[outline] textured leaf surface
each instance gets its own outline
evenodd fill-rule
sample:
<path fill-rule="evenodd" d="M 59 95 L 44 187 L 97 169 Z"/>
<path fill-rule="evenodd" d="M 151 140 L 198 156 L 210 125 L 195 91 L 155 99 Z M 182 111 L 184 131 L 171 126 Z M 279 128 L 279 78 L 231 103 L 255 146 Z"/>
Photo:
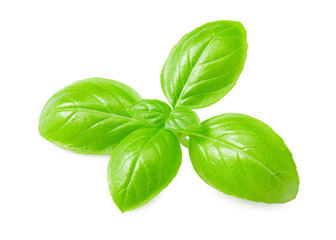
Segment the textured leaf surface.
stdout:
<path fill-rule="evenodd" d="M 194 30 L 186 35 L 175 45 L 166 61 L 161 74 L 161 86 L 166 97 L 173 106 L 187 106 L 193 108 L 201 108 L 206 107 L 218 101 L 228 93 L 235 84 L 243 68 L 247 53 L 246 31 L 241 23 L 230 21 L 216 21 L 204 25 Z"/>
<path fill-rule="evenodd" d="M 132 105 L 132 106 L 128 108 L 128 111 L 134 118 L 139 120 L 143 122 L 148 125 L 151 125 L 157 127 L 162 127 L 171 110 L 171 109 L 167 103 L 158 100 L 152 99 L 146 99 Z"/>
<path fill-rule="evenodd" d="M 148 202 L 166 187 L 176 175 L 181 163 L 181 159 L 182 155 L 179 143 L 175 136 L 170 132 L 164 129 L 154 128 L 143 128 L 134 132 L 124 139 L 112 153 L 110 162 L 108 168 L 108 176 L 109 188 L 114 201 L 122 212 L 128 211 L 142 206 Z"/>
<path fill-rule="evenodd" d="M 143 123 L 133 119 L 126 109 L 134 103 L 141 100 L 141 97 L 132 89 L 126 85 L 112 80 L 97 78 L 89 78 L 91 79 L 82 80 L 62 89 L 51 97 L 44 107 L 40 116 L 39 129 L 40 133 L 43 137 L 59 146 L 79 153 L 100 154 L 109 154 L 117 143 L 131 132 L 143 126 Z"/>
<path fill-rule="evenodd" d="M 176 108 L 172 110 L 170 114 L 165 123 L 165 128 L 174 131 L 184 132 L 187 131 L 195 131 L 199 129 L 200 127 L 200 120 L 196 113 L 190 109 L 185 107 L 176 107 Z"/>
<path fill-rule="evenodd" d="M 203 133 L 196 136 L 190 136 L 189 148 L 191 161 L 198 175 L 207 183 L 217 189 L 227 194 L 254 201 L 259 201 L 269 203 L 281 203 L 289 201 L 295 198 L 297 194 L 299 185 L 299 179 L 295 164 L 292 155 L 280 137 L 268 126 L 264 123 L 254 118 L 241 114 L 225 114 L 209 119 L 201 124 L 204 129 Z"/>

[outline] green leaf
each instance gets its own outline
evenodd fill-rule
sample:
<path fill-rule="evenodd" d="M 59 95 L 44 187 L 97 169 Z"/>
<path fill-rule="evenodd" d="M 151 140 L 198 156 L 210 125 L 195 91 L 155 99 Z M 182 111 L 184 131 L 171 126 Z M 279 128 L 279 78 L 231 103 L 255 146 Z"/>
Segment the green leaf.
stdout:
<path fill-rule="evenodd" d="M 141 97 L 131 88 L 124 84 L 111 80 L 99 78 L 92 78 L 80 81 L 62 89 L 51 97 L 44 107 L 40 116 L 39 129 L 40 134 L 49 141 L 59 146 L 79 153 L 98 154 L 109 154 L 116 145 L 131 132 L 142 127 L 143 123 L 132 118 L 126 109 L 134 103 L 141 100 Z"/>
<path fill-rule="evenodd" d="M 175 107 L 171 112 L 165 123 L 165 128 L 169 130 L 181 132 L 190 131 L 197 131 L 200 127 L 200 120 L 196 113 L 190 109 L 185 107 Z"/>
<path fill-rule="evenodd" d="M 295 164 L 291 153 L 281 138 L 268 126 L 264 123 L 256 119 L 246 115 L 240 114 L 226 114 L 214 117 L 202 123 L 203 133 L 190 136 L 189 149 L 190 157 L 195 170 L 204 181 L 215 188 L 224 193 L 248 200 L 270 203 L 283 203 L 291 200 L 295 198 L 297 194 L 299 186 L 299 179 Z"/>
<path fill-rule="evenodd" d="M 164 129 L 154 128 L 143 128 L 134 132 L 124 139 L 116 148 L 113 152 L 111 158 L 108 168 L 108 179 L 109 187 L 113 200 L 122 212 L 128 211 L 142 206 L 148 202 L 162 191 L 172 180 L 176 175 L 181 164 L 182 152 L 178 140 L 171 132 Z"/>
<path fill-rule="evenodd" d="M 193 108 L 203 108 L 213 104 L 225 96 L 232 88 L 235 84 L 243 68 L 247 53 L 246 31 L 241 23 L 230 21 L 216 21 L 204 25 L 185 35 L 173 48 L 166 61 L 161 74 L 161 86 L 166 97 L 173 106 L 187 106 Z"/>
<path fill-rule="evenodd" d="M 145 123 L 145 124 L 157 127 L 162 127 L 171 110 L 171 109 L 167 103 L 158 100 L 152 99 L 145 99 L 130 106 L 127 111 L 136 119 L 137 119 Z"/>

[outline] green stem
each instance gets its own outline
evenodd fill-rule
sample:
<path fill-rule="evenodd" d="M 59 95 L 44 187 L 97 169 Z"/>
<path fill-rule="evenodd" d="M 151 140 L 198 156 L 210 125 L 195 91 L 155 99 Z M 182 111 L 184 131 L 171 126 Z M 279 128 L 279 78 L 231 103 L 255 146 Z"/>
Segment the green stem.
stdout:
<path fill-rule="evenodd" d="M 184 147 L 189 148 L 189 139 L 186 137 L 181 137 L 183 138 L 179 138 L 180 143 L 184 146 Z"/>
<path fill-rule="evenodd" d="M 185 136 L 183 135 L 179 132 L 173 132 L 176 137 L 177 137 L 179 141 L 184 147 L 188 148 L 189 146 L 189 139 Z"/>

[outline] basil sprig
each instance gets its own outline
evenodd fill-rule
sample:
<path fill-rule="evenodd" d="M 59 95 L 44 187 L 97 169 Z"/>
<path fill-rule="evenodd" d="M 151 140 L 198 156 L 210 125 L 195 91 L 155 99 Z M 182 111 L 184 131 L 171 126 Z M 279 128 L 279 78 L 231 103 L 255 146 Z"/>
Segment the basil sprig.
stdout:
<path fill-rule="evenodd" d="M 144 205 L 166 188 L 176 175 L 181 163 L 182 156 L 180 143 L 189 149 L 190 158 L 197 174 L 208 184 L 224 193 L 248 200 L 269 203 L 283 203 L 296 198 L 299 185 L 299 178 L 292 155 L 282 139 L 266 124 L 247 115 L 230 113 L 216 116 L 201 123 L 196 113 L 192 110 L 209 106 L 218 101 L 228 93 L 235 84 L 243 68 L 247 54 L 246 31 L 241 23 L 230 21 L 216 21 L 204 25 L 185 35 L 173 48 L 164 65 L 161 76 L 161 85 L 164 93 L 172 107 L 161 101 L 153 99 L 142 99 L 138 93 L 126 85 L 113 80 L 98 78 L 92 78 L 76 82 L 53 95 L 45 105 L 40 116 L 39 131 L 42 136 L 56 145 L 79 153 L 92 154 L 110 154 L 111 158 L 108 167 L 108 183 L 113 200 L 122 212 L 132 210 Z"/>

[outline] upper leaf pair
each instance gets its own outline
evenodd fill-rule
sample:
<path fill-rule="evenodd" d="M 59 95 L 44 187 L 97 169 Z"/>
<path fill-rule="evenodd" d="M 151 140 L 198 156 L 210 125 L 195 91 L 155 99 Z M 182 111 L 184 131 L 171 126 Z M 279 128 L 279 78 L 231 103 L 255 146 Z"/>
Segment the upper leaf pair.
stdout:
<path fill-rule="evenodd" d="M 172 107 L 159 100 L 142 99 L 133 89 L 116 81 L 98 78 L 93 78 L 77 82 L 56 93 L 46 104 L 41 114 L 39 129 L 42 136 L 59 146 L 81 153 L 102 154 L 112 154 L 108 169 L 108 179 L 110 191 L 114 201 L 123 212 L 137 208 L 148 202 L 167 186 L 175 176 L 181 163 L 181 150 L 179 142 L 188 147 L 192 163 L 199 176 L 208 184 L 225 193 L 250 200 L 272 203 L 286 202 L 294 198 L 298 192 L 299 179 L 292 156 L 282 139 L 266 124 L 254 118 L 241 114 L 226 114 L 211 118 L 201 123 L 196 113 L 191 110 L 208 106 L 220 100 L 235 84 L 244 66 L 247 51 L 246 34 L 244 27 L 238 22 L 226 21 L 219 21 L 203 25 L 184 36 L 172 50 L 164 66 L 161 76 L 162 88 Z"/>
<path fill-rule="evenodd" d="M 157 100 L 150 100 L 146 99 L 134 104 L 128 108 L 128 112 L 136 119 L 143 122 L 147 125 L 157 127 L 164 127 L 169 130 L 180 132 L 190 131 L 194 131 L 199 128 L 200 121 L 196 113 L 190 109 L 186 107 L 176 107 L 172 110 L 167 104 L 161 101 Z"/>

